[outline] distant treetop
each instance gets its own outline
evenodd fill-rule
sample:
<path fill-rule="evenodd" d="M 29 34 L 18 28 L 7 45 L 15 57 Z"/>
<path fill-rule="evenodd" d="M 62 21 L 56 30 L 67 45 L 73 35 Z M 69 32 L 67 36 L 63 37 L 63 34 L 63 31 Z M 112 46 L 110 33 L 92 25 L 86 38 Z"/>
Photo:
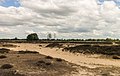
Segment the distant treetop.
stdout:
<path fill-rule="evenodd" d="M 28 35 L 27 38 L 28 41 L 35 40 L 39 40 L 38 35 L 36 33 L 32 33 Z"/>

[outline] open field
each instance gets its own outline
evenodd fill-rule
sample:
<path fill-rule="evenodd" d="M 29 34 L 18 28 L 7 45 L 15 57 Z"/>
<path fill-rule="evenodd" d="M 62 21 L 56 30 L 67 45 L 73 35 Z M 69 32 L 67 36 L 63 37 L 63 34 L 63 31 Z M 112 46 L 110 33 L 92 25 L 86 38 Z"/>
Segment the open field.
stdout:
<path fill-rule="evenodd" d="M 0 51 L 2 50 L 11 49 L 7 51 L 7 54 L 5 50 L 5 53 L 1 53 L 0 55 L 5 55 L 0 57 L 0 66 L 2 67 L 3 64 L 9 64 L 13 65 L 13 68 L 7 69 L 3 69 L 1 68 L 2 71 L 1 76 L 4 72 L 8 72 L 6 74 L 9 72 L 7 71 L 11 72 L 15 71 L 15 74 L 19 74 L 21 76 L 62 76 L 120 76 L 120 58 L 119 60 L 120 52 L 120 47 L 119 45 L 107 44 L 92 44 L 92 45 L 76 43 L 4 43 L 4 45 L 3 47 L 3 43 L 1 43 L 0 48 L 7 48 L 5 49 L 1 49 Z M 10 75 L 13 76 L 17 76 L 15 75 Z M 9 75 L 5 75 L 7 76 Z"/>

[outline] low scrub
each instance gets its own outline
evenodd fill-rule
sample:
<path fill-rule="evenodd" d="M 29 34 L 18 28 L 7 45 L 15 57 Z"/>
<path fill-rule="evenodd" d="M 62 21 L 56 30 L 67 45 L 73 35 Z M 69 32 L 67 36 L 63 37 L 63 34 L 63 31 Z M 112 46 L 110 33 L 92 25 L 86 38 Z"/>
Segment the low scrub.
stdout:
<path fill-rule="evenodd" d="M 4 44 L 1 46 L 6 47 L 17 47 L 17 45 L 9 44 Z"/>
<path fill-rule="evenodd" d="M 53 59 L 53 57 L 49 56 L 44 57 L 47 59 Z"/>
<path fill-rule="evenodd" d="M 7 56 L 3 55 L 1 55 L 0 58 L 1 59 L 7 58 Z"/>
<path fill-rule="evenodd" d="M 18 54 L 39 54 L 39 52 L 35 51 L 18 51 Z"/>
<path fill-rule="evenodd" d="M 2 48 L 0 48 L 0 53 L 9 53 L 10 49 Z"/>
<path fill-rule="evenodd" d="M 63 60 L 59 58 L 56 58 L 57 63 L 58 62 L 62 62 Z"/>
<path fill-rule="evenodd" d="M 118 56 L 114 56 L 111 58 L 116 59 L 120 59 L 120 57 Z"/>
<path fill-rule="evenodd" d="M 49 44 L 45 47 L 56 48 L 61 48 L 62 46 L 62 44 L 56 43 L 52 43 L 50 44 Z"/>
<path fill-rule="evenodd" d="M 53 64 L 50 62 L 44 63 L 48 66 Z"/>
<path fill-rule="evenodd" d="M 13 65 L 9 64 L 5 64 L 1 66 L 1 69 L 8 69 L 13 68 Z"/>
<path fill-rule="evenodd" d="M 0 69 L 0 76 L 26 76 L 26 75 L 18 73 L 16 70 L 11 70 L 7 69 L 9 70 Z"/>
<path fill-rule="evenodd" d="M 79 46 L 71 47 L 67 47 L 62 50 L 67 51 L 69 51 L 75 53 L 80 53 L 87 54 L 85 53 L 92 54 L 98 54 L 111 55 L 116 55 L 120 56 L 120 46 L 118 45 L 110 46 L 106 46 L 92 45 L 77 45 Z"/>

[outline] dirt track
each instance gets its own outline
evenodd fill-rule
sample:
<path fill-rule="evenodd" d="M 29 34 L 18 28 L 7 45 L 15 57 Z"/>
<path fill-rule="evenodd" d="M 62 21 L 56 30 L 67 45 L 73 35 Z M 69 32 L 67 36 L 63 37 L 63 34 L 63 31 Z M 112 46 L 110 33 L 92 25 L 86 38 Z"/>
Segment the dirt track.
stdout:
<path fill-rule="evenodd" d="M 120 67 L 120 60 L 116 60 L 109 58 L 101 58 L 101 55 L 91 55 L 75 54 L 67 52 L 62 52 L 62 49 L 56 48 L 48 48 L 44 47 L 48 44 L 42 44 L 42 47 L 39 47 L 39 44 L 30 44 L 24 43 L 26 44 L 21 43 L 23 44 L 16 44 L 21 47 L 11 48 L 11 49 L 16 51 L 17 50 L 29 50 L 38 51 L 40 54 L 47 55 L 58 58 L 61 58 L 67 61 L 78 65 L 81 66 L 79 69 L 80 73 L 76 76 L 82 76 L 80 75 L 87 76 L 91 76 L 91 74 L 93 75 L 97 75 L 99 70 L 96 72 L 97 74 L 94 74 L 95 69 L 100 68 L 101 71 L 111 70 L 111 71 L 107 71 L 108 74 L 110 72 L 115 69 L 119 69 Z M 115 74 L 115 76 L 119 76 L 120 74 L 119 72 L 115 72 L 118 70 L 115 70 L 115 71 L 111 73 Z M 84 68 L 81 69 L 82 66 L 83 67 L 87 68 L 87 70 L 83 70 Z M 92 70 L 92 74 L 91 72 Z M 103 69 L 104 68 L 106 69 Z"/>

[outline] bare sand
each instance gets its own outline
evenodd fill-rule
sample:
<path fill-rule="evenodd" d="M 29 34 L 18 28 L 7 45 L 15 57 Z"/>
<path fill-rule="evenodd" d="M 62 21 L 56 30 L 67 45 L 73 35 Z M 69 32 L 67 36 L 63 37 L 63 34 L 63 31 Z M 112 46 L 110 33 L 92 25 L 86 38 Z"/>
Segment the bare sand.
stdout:
<path fill-rule="evenodd" d="M 120 68 L 120 60 L 116 60 L 108 58 L 103 58 L 99 57 L 102 55 L 87 55 L 79 54 L 75 54 L 68 52 L 63 52 L 62 49 L 56 48 L 48 48 L 44 47 L 48 44 L 39 44 L 23 43 L 17 43 L 13 44 L 19 46 L 20 47 L 12 48 L 10 47 L 9 49 L 16 51 L 23 50 L 38 51 L 40 54 L 47 55 L 57 58 L 60 58 L 72 63 L 76 64 L 80 66 L 85 67 L 89 69 L 94 69 L 101 68 L 102 66 L 103 70 L 105 68 L 111 68 L 115 67 Z M 71 76 L 103 76 L 101 75 L 96 75 L 92 72 L 88 70 L 85 70 L 84 68 L 84 70 L 80 68 L 78 68 L 79 72 L 79 74 L 75 74 Z M 115 73 L 117 74 L 112 74 L 110 75 L 116 76 L 120 76 L 120 73 Z M 38 45 L 42 45 L 41 47 Z M 108 76 L 107 74 L 106 76 Z"/>

